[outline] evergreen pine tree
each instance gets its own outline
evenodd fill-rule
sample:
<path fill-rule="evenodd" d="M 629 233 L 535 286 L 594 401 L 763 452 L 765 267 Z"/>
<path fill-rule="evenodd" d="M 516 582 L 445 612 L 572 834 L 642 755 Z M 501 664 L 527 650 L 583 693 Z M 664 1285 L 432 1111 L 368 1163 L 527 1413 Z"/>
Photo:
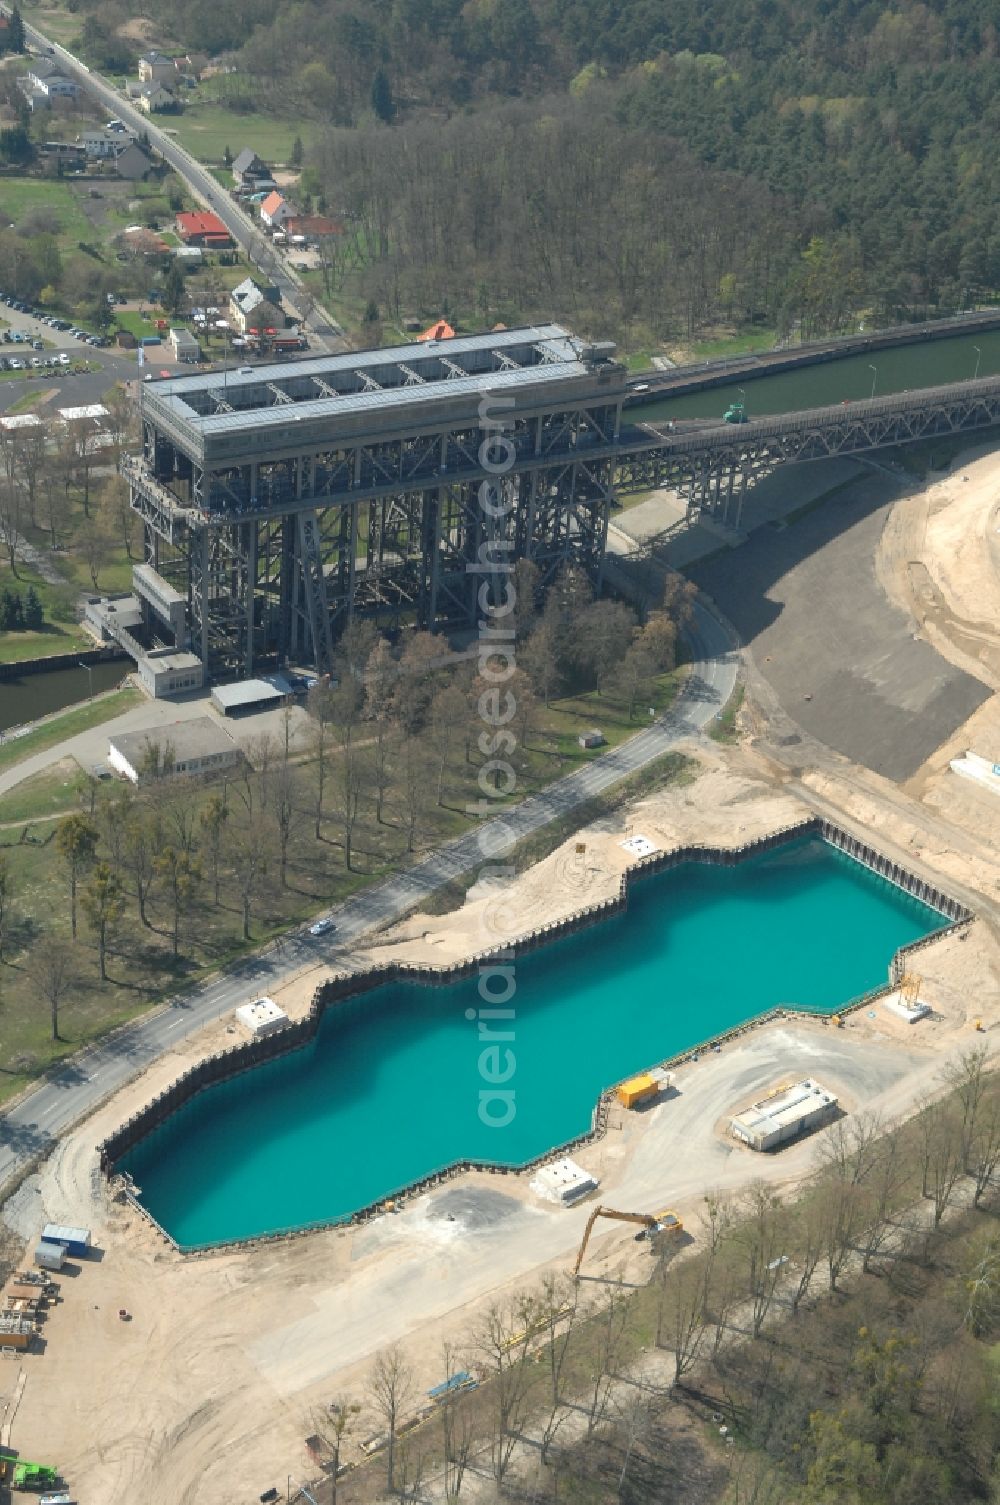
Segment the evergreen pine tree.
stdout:
<path fill-rule="evenodd" d="M 390 81 L 384 70 L 380 67 L 376 71 L 372 80 L 371 93 L 371 105 L 376 116 L 385 123 L 391 123 L 395 113 L 395 108 Z"/>
<path fill-rule="evenodd" d="M 23 614 L 24 627 L 28 630 L 38 631 L 44 627 L 44 614 L 42 604 L 36 590 L 33 586 L 29 586 L 26 593 Z"/>
<path fill-rule="evenodd" d="M 22 55 L 26 50 L 24 26 L 20 11 L 15 4 L 10 14 L 8 34 L 8 46 L 10 51 Z"/>

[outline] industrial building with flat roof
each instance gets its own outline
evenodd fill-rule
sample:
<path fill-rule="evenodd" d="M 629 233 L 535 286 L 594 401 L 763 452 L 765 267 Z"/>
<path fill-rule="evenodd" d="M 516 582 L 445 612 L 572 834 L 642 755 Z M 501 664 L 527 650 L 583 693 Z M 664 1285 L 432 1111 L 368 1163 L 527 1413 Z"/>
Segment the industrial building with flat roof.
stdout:
<path fill-rule="evenodd" d="M 839 1100 L 814 1081 L 805 1080 L 780 1087 L 732 1119 L 731 1133 L 755 1150 L 764 1151 L 774 1148 L 799 1134 L 828 1121 L 836 1115 Z"/>
<path fill-rule="evenodd" d="M 164 777 L 205 774 L 233 766 L 241 761 L 242 753 L 229 734 L 213 717 L 205 716 L 178 722 L 169 726 L 116 734 L 109 741 L 108 765 L 137 785 Z"/>

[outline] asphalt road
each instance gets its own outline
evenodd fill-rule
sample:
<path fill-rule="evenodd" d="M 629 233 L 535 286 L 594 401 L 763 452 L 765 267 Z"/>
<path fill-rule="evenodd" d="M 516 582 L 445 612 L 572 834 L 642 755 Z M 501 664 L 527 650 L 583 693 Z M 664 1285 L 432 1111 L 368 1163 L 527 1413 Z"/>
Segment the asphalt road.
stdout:
<path fill-rule="evenodd" d="M 709 724 L 733 692 L 739 659 L 729 636 L 719 621 L 699 605 L 689 637 L 696 658 L 684 690 L 668 713 L 618 748 L 600 756 L 509 811 L 439 848 L 406 871 L 352 898 L 333 913 L 337 929 L 326 939 L 312 939 L 305 930 L 292 934 L 160 1010 L 135 1021 L 107 1041 L 79 1054 L 0 1118 L 0 1188 L 35 1156 L 49 1152 L 62 1132 L 180 1040 L 247 1001 L 278 986 L 306 963 L 326 958 L 341 965 L 349 962 L 349 945 L 376 924 L 397 919 L 446 882 L 484 862 L 483 851 L 502 851 L 505 839 L 516 842 L 599 795 L 624 776 L 637 771 Z"/>
<path fill-rule="evenodd" d="M 71 53 L 32 26 L 25 24 L 25 38 L 40 53 L 52 56 L 68 77 L 74 78 L 82 88 L 137 133 L 145 133 L 152 146 L 186 183 L 199 202 L 219 216 L 237 243 L 255 263 L 265 265 L 269 277 L 280 290 L 283 301 L 296 308 L 306 292 L 300 280 L 275 252 L 273 246 L 209 171 L 204 167 L 149 116 L 135 107 L 100 75 L 93 72 Z M 303 324 L 323 343 L 335 348 L 343 348 L 343 330 L 317 303 Z"/>

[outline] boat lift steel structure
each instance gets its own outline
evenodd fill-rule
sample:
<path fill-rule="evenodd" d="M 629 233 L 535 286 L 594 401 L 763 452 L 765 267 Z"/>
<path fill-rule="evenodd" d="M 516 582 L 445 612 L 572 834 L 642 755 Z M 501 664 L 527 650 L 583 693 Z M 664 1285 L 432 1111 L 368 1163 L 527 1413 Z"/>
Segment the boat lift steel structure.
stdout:
<path fill-rule="evenodd" d="M 480 587 L 523 556 L 537 563 L 544 586 L 566 564 L 576 564 L 600 587 L 609 518 L 616 494 L 668 486 L 686 498 L 688 515 L 739 528 L 752 486 L 777 467 L 972 430 L 1000 422 L 1000 377 L 738 424 L 700 420 L 672 426 L 641 421 L 641 410 L 626 404 L 628 375 L 609 345 L 588 345 L 554 324 L 482 335 L 151 382 L 141 392 L 142 455 L 121 460 L 133 508 L 143 522 L 145 563 L 186 599 L 186 642 L 213 681 L 239 678 L 288 662 L 329 670 L 336 641 L 350 621 L 368 617 L 382 629 L 473 627 L 481 614 Z M 155 595 L 137 579 L 135 587 L 163 639 Z"/>

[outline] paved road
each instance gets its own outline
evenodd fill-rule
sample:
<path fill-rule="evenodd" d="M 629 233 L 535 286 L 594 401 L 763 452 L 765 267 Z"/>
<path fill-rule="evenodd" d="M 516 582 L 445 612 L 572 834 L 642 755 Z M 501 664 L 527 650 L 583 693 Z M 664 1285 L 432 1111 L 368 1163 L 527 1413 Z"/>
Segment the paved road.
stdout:
<path fill-rule="evenodd" d="M 400 917 L 441 885 L 481 864 L 486 835 L 522 839 L 604 791 L 624 776 L 639 770 L 709 723 L 733 692 L 739 660 L 727 632 L 713 615 L 699 606 L 689 637 L 696 657 L 684 691 L 666 715 L 615 750 L 596 758 L 514 809 L 443 846 L 408 870 L 349 900 L 335 912 L 336 932 L 325 942 L 298 931 L 152 1015 L 140 1019 L 104 1043 L 80 1054 L 0 1118 L 0 1187 L 34 1156 L 49 1150 L 63 1131 L 178 1041 L 264 991 L 274 989 L 305 964 L 325 957 L 343 964 L 348 946 L 373 926 Z"/>
<path fill-rule="evenodd" d="M 138 134 L 145 133 L 153 147 L 187 184 L 197 199 L 222 219 L 237 243 L 256 264 L 266 266 L 268 275 L 278 287 L 285 302 L 296 308 L 307 293 L 300 279 L 275 252 L 271 244 L 249 217 L 234 201 L 216 178 L 149 116 L 136 108 L 100 75 L 92 71 L 74 55 L 32 26 L 25 24 L 26 40 L 41 53 L 51 55 L 66 75 L 77 80 L 87 92 Z M 343 330 L 317 303 L 303 322 L 324 345 L 343 349 Z"/>

